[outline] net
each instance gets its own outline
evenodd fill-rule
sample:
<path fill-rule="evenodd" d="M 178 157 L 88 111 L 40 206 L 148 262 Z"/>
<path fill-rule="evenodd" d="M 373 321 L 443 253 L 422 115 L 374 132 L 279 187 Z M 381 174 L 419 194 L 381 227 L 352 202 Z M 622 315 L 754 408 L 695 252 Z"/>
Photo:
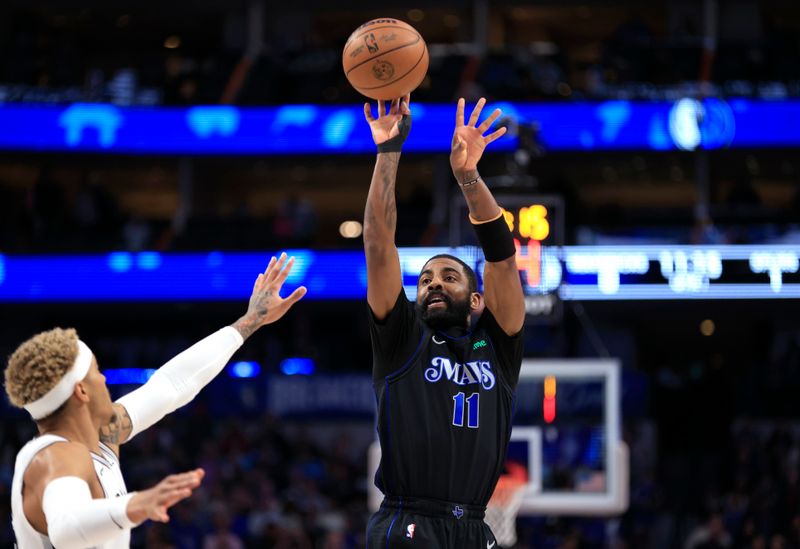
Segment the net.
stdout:
<path fill-rule="evenodd" d="M 492 530 L 499 545 L 503 547 L 512 547 L 517 543 L 516 522 L 517 514 L 522 503 L 527 485 L 527 477 L 524 467 L 517 465 L 507 464 L 512 465 L 510 474 L 501 475 L 494 492 L 486 507 L 485 521 Z"/>

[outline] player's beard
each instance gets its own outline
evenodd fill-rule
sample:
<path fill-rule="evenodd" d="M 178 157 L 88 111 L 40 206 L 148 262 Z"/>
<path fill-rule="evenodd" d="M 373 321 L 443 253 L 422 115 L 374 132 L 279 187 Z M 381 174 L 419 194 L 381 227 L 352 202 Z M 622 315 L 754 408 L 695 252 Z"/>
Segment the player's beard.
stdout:
<path fill-rule="evenodd" d="M 450 328 L 456 327 L 467 328 L 470 311 L 470 301 L 469 297 L 461 301 L 454 301 L 449 296 L 439 293 L 435 294 L 440 297 L 446 304 L 446 308 L 441 308 L 429 309 L 426 303 L 416 305 L 420 318 L 431 328 L 437 331 L 444 331 Z"/>

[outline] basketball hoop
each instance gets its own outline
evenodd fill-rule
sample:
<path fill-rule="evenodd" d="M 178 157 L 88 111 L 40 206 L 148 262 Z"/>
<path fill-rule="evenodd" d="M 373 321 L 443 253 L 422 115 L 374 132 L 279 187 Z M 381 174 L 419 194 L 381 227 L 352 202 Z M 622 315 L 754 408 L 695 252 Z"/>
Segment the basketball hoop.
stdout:
<path fill-rule="evenodd" d="M 517 464 L 507 463 L 510 474 L 502 475 L 499 479 L 494 492 L 486 507 L 485 521 L 492 530 L 499 545 L 505 547 L 512 547 L 517 543 L 516 522 L 517 514 L 522 503 L 527 486 L 527 475 L 524 467 Z"/>

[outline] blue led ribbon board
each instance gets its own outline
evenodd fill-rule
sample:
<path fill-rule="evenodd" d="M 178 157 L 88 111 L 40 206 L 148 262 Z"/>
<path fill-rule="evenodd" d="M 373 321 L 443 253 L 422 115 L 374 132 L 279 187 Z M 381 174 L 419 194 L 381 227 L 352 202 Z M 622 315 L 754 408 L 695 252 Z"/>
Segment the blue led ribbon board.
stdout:
<path fill-rule="evenodd" d="M 358 154 L 375 152 L 361 105 L 326 106 L 293 105 L 265 108 L 242 108 L 231 106 L 198 106 L 187 108 L 123 107 L 107 104 L 78 104 L 63 106 L 12 104 L 0 105 L 0 151 L 115 153 L 121 154 L 200 155 Z M 496 103 L 486 106 L 485 113 L 498 106 L 511 126 L 535 127 L 541 145 L 548 151 L 633 150 L 682 150 L 748 147 L 790 147 L 800 145 L 800 100 L 790 100 L 708 99 L 701 101 L 688 98 L 673 102 L 638 102 L 624 101 L 536 103 Z M 456 105 L 413 104 L 414 126 L 404 152 L 449 152 Z M 493 144 L 493 151 L 510 151 L 518 145 L 512 134 Z"/>
<path fill-rule="evenodd" d="M 581 301 L 620 300 L 767 299 L 800 299 L 800 245 L 702 246 L 622 246 L 544 246 L 534 262 L 523 250 L 518 254 L 517 261 L 526 294 L 531 302 L 542 296 Z M 256 275 L 265 268 L 272 253 L 231 253 L 215 252 L 184 254 L 116 252 L 102 255 L 0 256 L 0 303 L 19 303 L 161 301 L 247 301 Z M 301 284 L 308 288 L 307 300 L 344 300 L 365 298 L 367 278 L 363 251 L 323 251 L 300 249 L 285 251 L 297 259 L 284 288 L 285 295 Z M 475 268 L 480 278 L 484 264 L 482 252 L 474 247 L 455 248 L 401 248 L 400 257 L 404 288 L 409 299 L 415 298 L 417 277 L 426 261 L 438 253 L 453 253 Z"/>

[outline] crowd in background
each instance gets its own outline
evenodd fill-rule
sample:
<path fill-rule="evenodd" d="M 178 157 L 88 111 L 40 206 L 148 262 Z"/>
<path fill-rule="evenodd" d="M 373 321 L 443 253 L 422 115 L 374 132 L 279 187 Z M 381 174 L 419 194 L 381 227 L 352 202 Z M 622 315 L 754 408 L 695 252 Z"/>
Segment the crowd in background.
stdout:
<path fill-rule="evenodd" d="M 122 462 L 129 491 L 148 487 L 167 474 L 200 466 L 207 472 L 201 489 L 171 511 L 168 524 L 150 522 L 133 531 L 132 546 L 153 549 L 354 549 L 363 548 L 368 514 L 366 503 L 367 482 L 364 439 L 373 433 L 369 422 L 336 427 L 319 418 L 314 422 L 286 422 L 270 416 L 216 418 L 200 405 L 177 417 L 169 418 L 122 447 Z M 628 430 L 628 442 L 633 445 L 630 511 L 617 518 L 520 517 L 517 523 L 518 549 L 660 548 L 703 549 L 797 549 L 800 543 L 800 425 L 771 423 L 740 424 L 725 437 L 730 458 L 715 473 L 707 463 L 684 464 L 684 481 L 672 486 L 656 481 L 652 465 L 663 468 L 670 465 L 659 461 L 653 439 Z M 0 428 L 0 512 L 10 517 L 9 494 L 14 452 L 33 432 L 32 424 L 22 421 Z M 0 545 L 11 546 L 14 541 L 9 519 L 0 523 Z M 670 508 L 677 493 L 698 497 L 697 501 L 684 500 L 684 508 Z M 329 425 L 326 441 L 314 435 L 314 427 Z M 713 471 L 707 478 L 700 473 Z"/>
<path fill-rule="evenodd" d="M 200 467 L 206 471 L 202 486 L 192 497 L 171 510 L 169 524 L 149 523 L 132 531 L 132 546 L 156 549 L 223 549 L 254 548 L 339 549 L 363 547 L 366 527 L 366 448 L 354 442 L 348 428 L 334 426 L 329 441 L 320 441 L 302 424 L 287 425 L 270 416 L 214 418 L 200 405 L 178 418 L 168 418 L 122 447 L 122 465 L 129 491 L 150 487 L 168 474 Z M 0 464 L 0 512 L 10 518 L 9 495 L 14 449 L 33 433 L 33 423 L 23 425 L 5 424 L 0 435 L 4 452 Z M 8 547 L 14 543 L 9 519 L 0 524 L 0 545 Z M 371 425 L 367 422 L 354 429 L 358 435 L 371 434 Z"/>

